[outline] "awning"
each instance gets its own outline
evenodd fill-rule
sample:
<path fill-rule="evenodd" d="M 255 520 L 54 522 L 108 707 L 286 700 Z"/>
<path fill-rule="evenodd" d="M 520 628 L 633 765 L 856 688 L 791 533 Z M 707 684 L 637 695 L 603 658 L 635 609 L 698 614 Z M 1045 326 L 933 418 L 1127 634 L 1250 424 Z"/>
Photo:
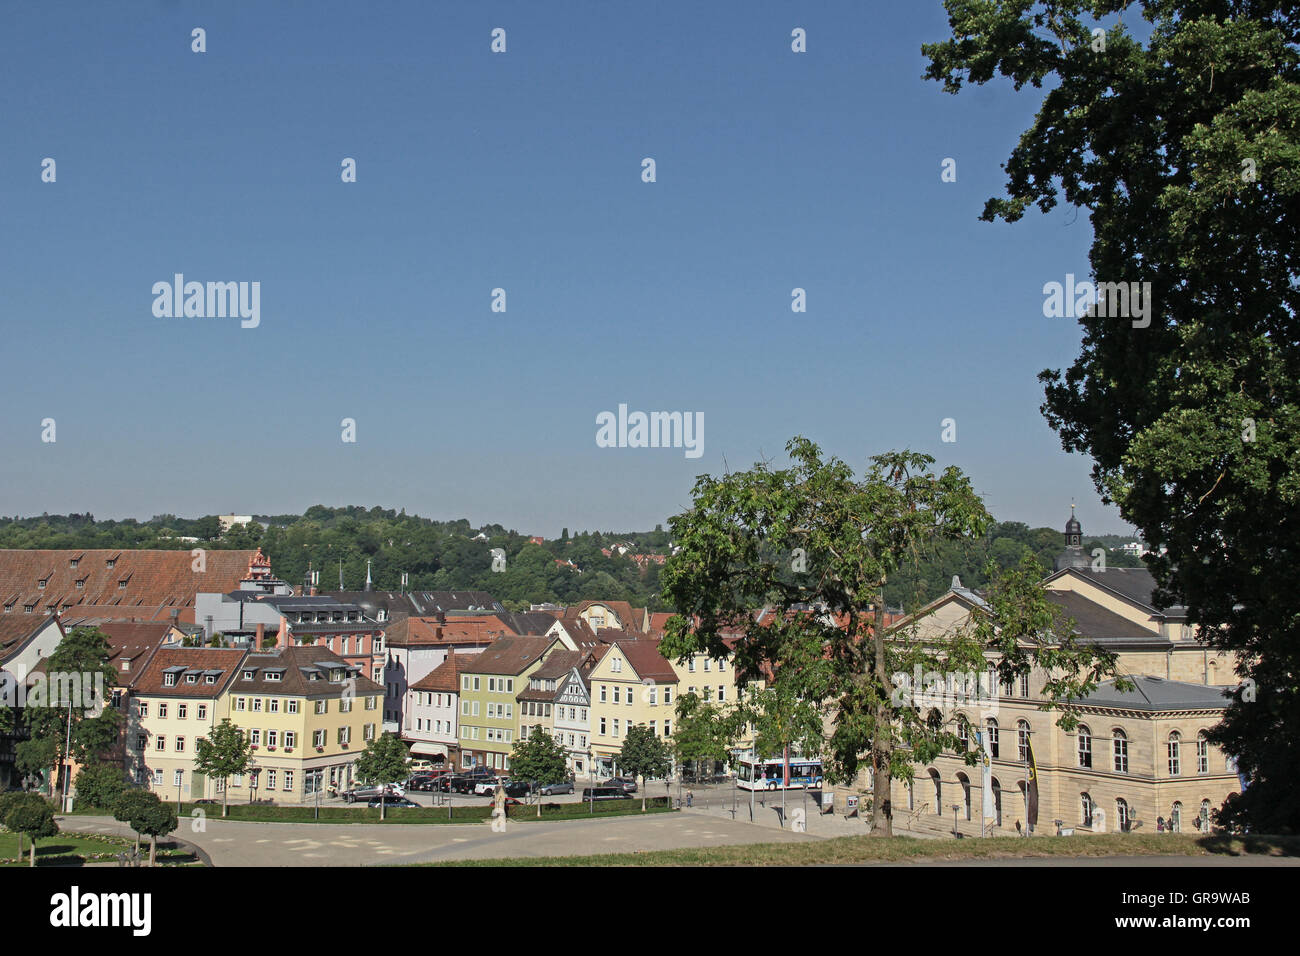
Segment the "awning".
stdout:
<path fill-rule="evenodd" d="M 428 756 L 437 755 L 447 756 L 448 752 L 447 745 L 430 742 L 418 741 L 411 744 L 410 749 L 410 754 L 415 754 Z"/>

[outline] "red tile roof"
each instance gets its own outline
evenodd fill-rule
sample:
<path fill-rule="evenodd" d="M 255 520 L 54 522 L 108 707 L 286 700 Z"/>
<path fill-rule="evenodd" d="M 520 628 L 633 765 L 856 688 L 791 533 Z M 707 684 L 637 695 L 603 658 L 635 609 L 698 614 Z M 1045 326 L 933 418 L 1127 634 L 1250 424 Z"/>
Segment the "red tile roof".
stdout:
<path fill-rule="evenodd" d="M 247 652 L 243 649 L 231 648 L 205 648 L 167 647 L 158 649 L 143 672 L 137 678 L 133 688 L 136 695 L 164 696 L 178 698 L 214 699 L 220 695 L 236 674 L 240 664 Z M 221 672 L 214 684 L 208 685 L 201 675 L 195 684 L 186 683 L 182 672 L 178 671 L 174 686 L 164 686 L 164 673 L 170 668 L 181 668 L 191 671 L 217 670 Z"/>
<path fill-rule="evenodd" d="M 652 680 L 658 683 L 677 683 L 678 677 L 668 660 L 659 651 L 657 642 L 649 641 L 620 641 L 613 645 L 619 649 L 641 680 Z"/>
<path fill-rule="evenodd" d="M 518 675 L 541 657 L 554 644 L 558 643 L 558 639 L 545 637 L 507 637 L 493 643 L 490 647 L 473 657 L 473 663 L 467 666 L 468 673 L 476 674 Z"/>
<path fill-rule="evenodd" d="M 8 614 L 0 614 L 0 661 L 4 660 L 8 655 L 21 649 L 27 640 L 39 630 L 49 625 L 52 620 L 58 625 L 58 620 L 44 615 L 26 614 L 19 612 L 12 612 Z"/>
<path fill-rule="evenodd" d="M 31 604 L 40 612 L 89 605 L 158 609 L 167 607 L 192 608 L 197 591 L 224 593 L 235 589 L 246 575 L 256 552 L 245 550 L 206 550 L 204 572 L 193 570 L 194 558 L 188 550 L 71 549 L 59 550 L 30 550 L 0 549 L 0 606 L 12 605 L 14 614 Z"/>
<path fill-rule="evenodd" d="M 467 669 L 472 661 L 480 655 L 474 654 L 463 654 L 451 653 L 441 664 L 422 679 L 411 685 L 410 689 L 423 692 L 459 693 L 460 685 L 459 675 L 461 671 Z"/>

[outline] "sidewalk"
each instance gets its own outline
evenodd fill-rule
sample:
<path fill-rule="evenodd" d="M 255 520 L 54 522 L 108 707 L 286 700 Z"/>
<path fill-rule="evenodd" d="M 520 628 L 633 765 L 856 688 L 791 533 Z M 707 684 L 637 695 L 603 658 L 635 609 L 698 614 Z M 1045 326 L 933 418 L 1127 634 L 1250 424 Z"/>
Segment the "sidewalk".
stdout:
<path fill-rule="evenodd" d="M 755 795 L 752 824 L 763 827 L 790 832 L 802 814 L 807 835 L 823 838 L 867 835 L 870 831 L 870 818 L 857 816 L 846 819 L 842 812 L 823 815 L 810 794 L 805 805 L 804 791 L 791 791 L 786 794 L 785 804 L 786 822 L 783 828 L 781 818 L 782 801 L 780 792 Z M 681 806 L 682 813 L 698 814 L 731 820 L 733 804 L 729 796 L 711 795 L 707 797 L 696 796 L 692 807 Z M 737 794 L 734 818 L 736 822 L 750 823 L 750 793 L 745 791 Z M 904 830 L 898 826 L 900 822 L 896 817 L 894 831 L 895 835 L 929 839 L 941 838 L 939 834 Z"/>

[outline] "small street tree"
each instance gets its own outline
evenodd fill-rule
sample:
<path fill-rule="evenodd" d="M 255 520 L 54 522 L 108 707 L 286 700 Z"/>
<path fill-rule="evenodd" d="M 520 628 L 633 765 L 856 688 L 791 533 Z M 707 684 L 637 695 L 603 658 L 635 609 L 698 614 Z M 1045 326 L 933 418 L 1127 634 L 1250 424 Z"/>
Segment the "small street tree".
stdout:
<path fill-rule="evenodd" d="M 536 788 L 565 781 L 568 775 L 565 750 L 555 738 L 540 725 L 534 725 L 526 738 L 517 740 L 510 756 L 510 771 L 512 778 L 528 781 Z M 540 793 L 537 798 L 537 816 L 541 816 Z"/>
<path fill-rule="evenodd" d="M 666 777 L 671 767 L 671 755 L 667 744 L 644 724 L 637 724 L 627 729 L 618 758 L 618 765 L 624 771 L 642 779 L 642 812 L 647 810 L 645 787 L 647 779 Z"/>
<path fill-rule="evenodd" d="M 177 830 L 179 823 L 175 809 L 152 792 L 140 789 L 129 789 L 120 796 L 114 811 L 114 818 L 130 826 L 137 833 L 136 852 L 138 856 L 140 835 L 151 837 L 149 860 L 151 866 L 156 864 L 157 839 Z"/>
<path fill-rule="evenodd" d="M 381 785 L 380 802 L 381 820 L 385 819 L 385 800 L 387 793 L 387 785 L 400 782 L 408 776 L 407 762 L 409 749 L 394 733 L 386 732 L 371 741 L 355 763 L 355 771 L 361 782 Z"/>
<path fill-rule="evenodd" d="M 127 785 L 121 768 L 112 764 L 100 762 L 82 766 L 74 779 L 77 806 L 82 809 L 91 808 L 111 810 L 122 792 L 126 789 Z"/>
<path fill-rule="evenodd" d="M 38 839 L 56 835 L 59 831 L 55 818 L 53 805 L 46 799 L 35 793 L 27 793 L 11 803 L 3 820 L 5 827 L 14 832 L 28 836 L 30 843 L 30 866 L 35 868 L 36 843 Z"/>
<path fill-rule="evenodd" d="M 228 816 L 228 781 L 231 776 L 245 774 L 251 762 L 251 743 L 247 734 L 226 717 L 213 731 L 210 738 L 198 738 L 196 742 L 196 769 L 206 775 L 223 780 L 222 795 L 222 817 Z"/>

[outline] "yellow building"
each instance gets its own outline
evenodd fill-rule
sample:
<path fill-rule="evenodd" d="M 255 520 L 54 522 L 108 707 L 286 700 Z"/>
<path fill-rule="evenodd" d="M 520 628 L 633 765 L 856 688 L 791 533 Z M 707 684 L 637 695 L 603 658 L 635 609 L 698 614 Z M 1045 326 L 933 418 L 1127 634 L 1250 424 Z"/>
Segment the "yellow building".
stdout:
<path fill-rule="evenodd" d="M 551 653 L 562 646 L 558 638 L 530 636 L 500 638 L 461 667 L 459 738 L 462 768 L 485 766 L 503 773 L 509 769 L 509 754 L 513 749 L 518 729 L 519 711 L 518 693 L 528 686 L 530 675 L 539 668 Z"/>
<path fill-rule="evenodd" d="M 646 725 L 653 733 L 671 743 L 679 678 L 671 663 L 660 654 L 657 641 L 643 640 L 614 641 L 590 673 L 591 717 L 590 736 L 594 767 L 599 774 L 607 776 L 617 773 L 617 757 L 628 729 L 638 724 Z"/>
<path fill-rule="evenodd" d="M 231 778 L 232 798 L 237 793 L 253 799 L 287 803 L 311 802 L 329 788 L 346 789 L 353 781 L 353 766 L 369 741 L 377 736 L 382 718 L 383 687 L 366 677 L 359 665 L 349 664 L 322 646 L 293 645 L 246 655 L 227 689 L 227 710 L 232 722 L 248 734 L 253 750 L 253 766 L 248 775 Z"/>
<path fill-rule="evenodd" d="M 1135 682 L 1135 690 L 1119 693 L 1109 680 L 1085 698 L 1065 705 L 1079 717 L 1080 727 L 1070 732 L 1056 726 L 1060 713 L 1039 709 L 1047 674 L 1038 668 L 1006 685 L 991 670 L 974 678 L 972 692 L 963 698 L 917 699 L 953 728 L 969 725 L 967 748 L 977 748 L 974 731 L 987 736 L 991 753 L 987 789 L 992 809 L 987 820 L 982 819 L 986 786 L 982 765 L 968 766 L 960 754 L 945 754 L 915 769 L 911 785 L 894 780 L 891 805 L 895 828 L 972 835 L 1022 833 L 1028 824 L 1029 753 L 1032 748 L 1038 791 L 1038 834 L 1060 829 L 1077 833 L 1205 829 L 1210 811 L 1239 789 L 1239 780 L 1225 754 L 1206 740 L 1206 732 L 1221 720 L 1234 679 L 1232 658 L 1198 640 L 1186 621 L 1186 608 L 1159 608 L 1153 600 L 1154 580 L 1147 570 L 1093 567 L 1081 548 L 1082 531 L 1073 517 L 1066 530 L 1067 547 L 1045 585 L 1048 599 L 1072 620 L 1079 639 L 1116 653 L 1119 673 Z M 986 609 L 983 599 L 954 581 L 952 590 L 899 624 L 922 641 L 940 644 Z M 865 771 L 850 787 L 835 787 L 838 808 L 849 795 L 867 796 L 871 783 Z"/>
<path fill-rule="evenodd" d="M 220 781 L 208 780 L 194 769 L 195 741 L 210 734 L 213 728 L 229 715 L 226 691 L 234 681 L 246 652 L 240 649 L 160 647 L 135 679 L 127 711 L 125 744 L 128 764 L 134 782 L 156 792 L 163 800 L 194 800 L 213 797 L 220 793 Z"/>

